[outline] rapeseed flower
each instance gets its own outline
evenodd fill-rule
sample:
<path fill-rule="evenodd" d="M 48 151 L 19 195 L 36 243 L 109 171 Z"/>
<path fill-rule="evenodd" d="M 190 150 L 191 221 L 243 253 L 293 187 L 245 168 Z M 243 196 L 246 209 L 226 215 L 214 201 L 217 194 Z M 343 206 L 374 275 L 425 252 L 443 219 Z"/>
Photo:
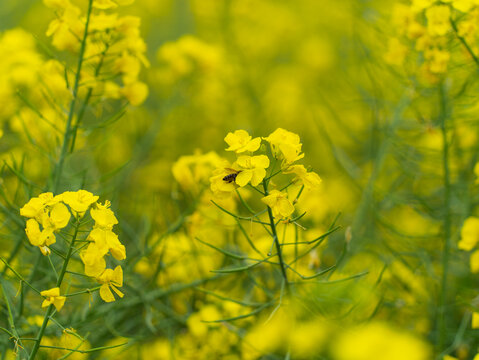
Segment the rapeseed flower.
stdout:
<path fill-rule="evenodd" d="M 101 275 L 97 277 L 97 281 L 102 284 L 100 291 L 100 295 L 102 299 L 106 302 L 110 302 L 115 301 L 114 296 L 111 291 L 110 288 L 121 298 L 125 295 L 119 290 L 115 287 L 122 287 L 123 283 L 123 272 L 121 266 L 117 266 L 114 270 L 110 269 L 106 269 Z"/>
<path fill-rule="evenodd" d="M 95 207 L 91 208 L 90 213 L 91 217 L 95 222 L 95 228 L 98 228 L 106 230 L 111 230 L 115 224 L 118 224 L 118 221 L 115 216 L 112 210 L 109 208 L 111 204 L 109 201 L 106 201 L 104 205 L 97 203 Z"/>
<path fill-rule="evenodd" d="M 43 255 L 51 254 L 48 246 L 56 242 L 55 232 L 67 226 L 69 222 L 71 215 L 66 206 L 60 202 L 61 197 L 55 196 L 51 193 L 44 193 L 30 200 L 25 206 L 20 209 L 20 215 L 31 218 L 26 223 L 25 232 L 31 244 L 39 247 Z M 42 227 L 40 230 L 40 223 Z"/>
<path fill-rule="evenodd" d="M 479 5 L 479 1 L 475 0 L 443 0 L 443 2 L 447 3 L 451 3 L 454 8 L 462 12 L 466 12 L 470 11 L 473 7 Z"/>
<path fill-rule="evenodd" d="M 66 298 L 65 296 L 60 296 L 60 291 L 59 287 L 56 287 L 51 289 L 42 291 L 41 292 L 40 294 L 47 298 L 42 302 L 42 307 L 46 307 L 52 304 L 54 305 L 57 310 L 59 312 L 64 305 Z"/>
<path fill-rule="evenodd" d="M 237 153 L 247 152 L 253 152 L 259 149 L 261 142 L 261 138 L 257 137 L 253 139 L 245 130 L 237 130 L 233 133 L 228 133 L 224 140 L 229 146 L 225 151 L 233 151 Z"/>
<path fill-rule="evenodd" d="M 48 246 L 56 242 L 56 238 L 51 229 L 47 229 L 41 230 L 39 225 L 37 221 L 33 219 L 29 219 L 26 223 L 25 231 L 30 243 L 35 246 L 38 246 L 43 255 L 50 255 L 51 251 Z"/>
<path fill-rule="evenodd" d="M 94 243 L 90 243 L 87 249 L 82 251 L 80 254 L 80 257 L 84 265 L 85 269 L 85 274 L 88 276 L 95 277 L 101 274 L 105 270 L 106 266 L 106 262 L 103 256 L 105 255 L 104 250 L 100 248 Z"/>
<path fill-rule="evenodd" d="M 31 218 L 35 218 L 38 222 L 42 221 L 44 211 L 47 204 L 50 204 L 53 199 L 53 194 L 50 192 L 40 194 L 38 197 L 31 198 L 20 210 L 20 215 L 26 217 Z"/>
<path fill-rule="evenodd" d="M 262 198 L 261 201 L 267 205 L 272 210 L 274 218 L 287 218 L 293 213 L 295 209 L 293 205 L 289 200 L 286 193 L 283 193 L 277 190 L 272 190 L 269 195 Z"/>
<path fill-rule="evenodd" d="M 428 33 L 433 36 L 441 36 L 446 34 L 450 29 L 450 7 L 446 5 L 436 5 L 431 7 L 426 10 L 427 26 Z"/>
<path fill-rule="evenodd" d="M 431 358 L 431 350 L 427 344 L 414 336 L 406 332 L 394 329 L 387 325 L 382 323 L 373 322 L 347 331 L 341 334 L 332 347 L 332 352 L 335 360 L 366 360 L 377 359 L 400 360 L 406 359 L 411 360 L 427 360 Z"/>
<path fill-rule="evenodd" d="M 468 217 L 464 222 L 463 226 L 461 230 L 461 238 L 458 244 L 458 248 L 462 250 L 469 251 L 475 247 L 479 241 L 479 218 L 475 217 Z"/>
<path fill-rule="evenodd" d="M 77 216 L 81 218 L 91 205 L 97 201 L 99 197 L 92 194 L 92 193 L 85 190 L 79 190 L 75 192 L 69 191 L 62 193 L 62 199 L 65 204 L 69 205 L 75 216 Z"/>
<path fill-rule="evenodd" d="M 245 186 L 251 182 L 251 185 L 256 186 L 263 180 L 266 175 L 266 168 L 268 168 L 270 164 L 269 158 L 263 154 L 258 156 L 242 156 L 238 157 L 237 161 L 233 165 L 233 169 L 238 168 L 239 173 L 237 174 L 235 182 L 241 187 Z"/>
<path fill-rule="evenodd" d="M 282 171 L 285 173 L 291 173 L 296 175 L 294 181 L 300 182 L 307 189 L 314 189 L 318 188 L 322 181 L 318 174 L 314 172 L 308 172 L 304 165 L 293 165 Z"/>
<path fill-rule="evenodd" d="M 126 251 L 124 246 L 120 242 L 117 235 L 110 230 L 106 230 L 99 228 L 94 228 L 90 233 L 87 239 L 94 242 L 96 251 L 103 256 L 109 251 L 110 251 L 114 258 L 118 260 L 122 260 L 126 258 Z"/>
<path fill-rule="evenodd" d="M 272 152 L 275 157 L 283 160 L 283 165 L 288 165 L 304 157 L 304 154 L 301 153 L 302 144 L 300 142 L 300 138 L 298 135 L 280 128 L 278 128 L 271 134 L 267 137 L 263 138 L 265 140 L 270 144 Z"/>
<path fill-rule="evenodd" d="M 237 186 L 234 181 L 224 181 L 225 178 L 233 173 L 236 173 L 236 171 L 228 166 L 213 170 L 213 175 L 210 179 L 210 186 L 211 190 L 216 197 L 221 198 L 226 198 L 230 196 L 235 190 Z"/>

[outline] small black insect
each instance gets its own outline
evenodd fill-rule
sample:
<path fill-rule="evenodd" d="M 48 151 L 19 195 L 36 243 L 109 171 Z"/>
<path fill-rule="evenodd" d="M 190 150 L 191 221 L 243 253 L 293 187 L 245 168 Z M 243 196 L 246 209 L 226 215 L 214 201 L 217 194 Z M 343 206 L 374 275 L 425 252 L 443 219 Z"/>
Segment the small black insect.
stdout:
<path fill-rule="evenodd" d="M 240 171 L 237 171 L 233 169 L 225 169 L 229 171 L 234 171 L 234 172 L 229 174 L 225 176 L 224 176 L 222 180 L 228 183 L 234 182 L 236 179 L 236 178 Z"/>

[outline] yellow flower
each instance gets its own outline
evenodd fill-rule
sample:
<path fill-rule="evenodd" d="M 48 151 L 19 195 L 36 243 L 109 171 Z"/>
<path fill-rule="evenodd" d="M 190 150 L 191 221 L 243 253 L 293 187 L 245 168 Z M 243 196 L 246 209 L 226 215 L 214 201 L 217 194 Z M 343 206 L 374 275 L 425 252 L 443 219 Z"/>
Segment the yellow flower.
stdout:
<path fill-rule="evenodd" d="M 449 31 L 450 27 L 450 7 L 446 5 L 436 5 L 431 7 L 426 10 L 427 25 L 427 29 L 430 35 L 435 36 L 440 36 L 444 35 Z"/>
<path fill-rule="evenodd" d="M 462 250 L 469 251 L 475 247 L 479 240 L 479 218 L 475 217 L 468 217 L 464 222 L 463 226 L 461 230 L 461 238 L 458 244 L 458 248 Z"/>
<path fill-rule="evenodd" d="M 472 322 L 471 327 L 474 329 L 478 329 L 479 327 L 479 313 L 477 312 L 473 312 L 472 317 Z"/>
<path fill-rule="evenodd" d="M 51 229 L 52 231 L 56 231 L 65 227 L 68 223 L 70 219 L 71 215 L 66 206 L 62 203 L 58 203 L 54 205 L 49 211 L 42 214 L 42 225 L 44 229 Z"/>
<path fill-rule="evenodd" d="M 281 192 L 277 190 L 272 190 L 268 196 L 262 198 L 261 201 L 265 203 L 269 207 L 270 207 L 272 211 L 275 218 L 285 218 L 289 216 L 293 213 L 295 209 L 292 203 L 288 199 L 286 194 Z"/>
<path fill-rule="evenodd" d="M 264 155 L 260 155 L 258 156 L 242 156 L 238 157 L 237 161 L 233 165 L 233 169 L 238 169 L 239 173 L 237 175 L 235 180 L 236 184 L 242 187 L 246 185 L 250 182 L 253 186 L 257 186 L 264 178 L 266 175 L 266 168 L 268 168 L 270 164 L 268 157 Z"/>
<path fill-rule="evenodd" d="M 42 291 L 41 292 L 40 294 L 47 298 L 42 302 L 42 307 L 46 307 L 52 304 L 54 305 L 58 312 L 59 311 L 60 311 L 64 304 L 66 299 L 66 297 L 62 296 L 60 296 L 60 291 L 59 287 L 56 287 L 51 289 Z"/>
<path fill-rule="evenodd" d="M 479 250 L 475 250 L 470 256 L 470 269 L 471 273 L 479 273 Z"/>
<path fill-rule="evenodd" d="M 93 7 L 100 9 L 106 9 L 115 8 L 118 6 L 114 1 L 110 0 L 94 0 L 93 5 Z"/>
<path fill-rule="evenodd" d="M 23 206 L 20 210 L 20 215 L 26 217 L 31 218 L 35 218 L 38 222 L 42 222 L 42 217 L 46 206 L 54 199 L 53 194 L 50 192 L 40 194 L 38 197 L 31 198 L 28 203 Z"/>
<path fill-rule="evenodd" d="M 412 0 L 412 2 L 411 7 L 414 12 L 418 12 L 421 11 L 430 6 L 436 1 L 434 0 Z"/>
<path fill-rule="evenodd" d="M 475 183 L 475 184 L 479 184 L 479 162 L 477 163 L 476 164 L 474 168 L 474 175 L 476 176 Z"/>
<path fill-rule="evenodd" d="M 237 130 L 233 133 L 228 133 L 224 140 L 230 146 L 225 151 L 235 151 L 236 153 L 240 153 L 248 151 L 251 152 L 257 151 L 260 146 L 261 142 L 261 138 L 258 137 L 253 139 L 245 130 Z"/>
<path fill-rule="evenodd" d="M 84 250 L 80 253 L 80 257 L 85 267 L 85 274 L 88 276 L 96 277 L 100 275 L 104 271 L 106 267 L 106 263 L 103 257 L 105 253 L 95 243 L 91 243 L 86 250 Z"/>
<path fill-rule="evenodd" d="M 386 324 L 373 322 L 364 325 L 360 325 L 355 328 L 342 332 L 332 345 L 332 353 L 335 360 L 368 360 L 377 359 L 400 360 L 426 360 L 431 359 L 431 350 L 428 344 L 424 342 L 410 333 L 392 328 Z"/>
<path fill-rule="evenodd" d="M 99 196 L 95 196 L 91 193 L 85 190 L 79 190 L 75 192 L 67 191 L 62 194 L 62 198 L 63 202 L 70 206 L 71 210 L 78 214 L 80 218 L 83 216 L 90 206 L 90 205 L 94 203 L 98 200 Z"/>
<path fill-rule="evenodd" d="M 314 172 L 308 172 L 306 168 L 302 165 L 293 165 L 284 170 L 284 173 L 292 173 L 296 175 L 295 179 L 302 183 L 306 189 L 313 189 L 318 188 L 322 181 L 320 177 Z"/>
<path fill-rule="evenodd" d="M 304 157 L 304 154 L 301 153 L 302 144 L 300 143 L 300 139 L 298 135 L 278 127 L 274 132 L 264 139 L 265 140 L 270 143 L 273 154 L 276 158 L 282 158 L 285 164 L 290 164 Z"/>
<path fill-rule="evenodd" d="M 28 238 L 31 244 L 39 247 L 43 255 L 49 255 L 51 251 L 48 246 L 56 242 L 56 239 L 52 229 L 48 229 L 40 230 L 40 227 L 38 223 L 35 219 L 29 219 L 26 224 L 26 227 L 25 231 Z"/>
<path fill-rule="evenodd" d="M 172 172 L 175 179 L 184 190 L 188 190 L 194 193 L 198 193 L 202 190 L 205 183 L 208 183 L 213 171 L 223 165 L 226 167 L 230 167 L 231 165 L 221 158 L 214 151 L 204 154 L 197 152 L 194 154 L 180 157 L 172 166 Z"/>
<path fill-rule="evenodd" d="M 65 6 L 62 16 L 61 17 L 50 22 L 46 34 L 48 37 L 52 36 L 52 43 L 57 49 L 75 51 L 79 45 L 79 39 L 81 39 L 84 28 L 84 24 L 81 20 L 81 13 L 80 9 L 73 5 L 69 4 Z"/>
<path fill-rule="evenodd" d="M 138 81 L 137 81 L 126 84 L 124 87 L 120 89 L 120 94 L 124 96 L 130 103 L 130 104 L 134 106 L 138 106 L 142 104 L 146 99 L 149 93 L 148 87 L 145 83 Z"/>
<path fill-rule="evenodd" d="M 123 51 L 121 55 L 115 60 L 114 65 L 114 70 L 123 76 L 123 83 L 131 83 L 136 81 L 141 69 L 141 64 L 139 59 L 135 56 L 129 55 L 127 51 Z"/>
<path fill-rule="evenodd" d="M 93 3 L 93 7 L 100 9 L 109 9 L 118 7 L 118 5 L 126 5 L 130 4 L 134 2 L 134 0 L 114 0 L 116 1 L 108 0 L 95 0 Z"/>
<path fill-rule="evenodd" d="M 446 69 L 450 59 L 450 55 L 449 51 L 445 50 L 441 50 L 437 48 L 433 48 L 435 49 L 428 50 L 424 52 L 424 56 L 428 63 L 429 69 L 432 73 L 437 74 L 444 73 L 448 70 Z"/>
<path fill-rule="evenodd" d="M 120 242 L 117 235 L 110 230 L 106 230 L 99 228 L 94 228 L 90 233 L 87 239 L 95 242 L 97 252 L 103 257 L 109 250 L 116 260 L 122 260 L 126 258 L 126 250 L 124 246 Z"/>
<path fill-rule="evenodd" d="M 104 205 L 97 203 L 96 208 L 92 208 L 90 211 L 91 216 L 95 222 L 95 228 L 99 228 L 107 230 L 111 230 L 115 224 L 118 224 L 118 221 L 115 216 L 113 212 L 110 208 L 110 202 L 107 200 Z"/>
<path fill-rule="evenodd" d="M 54 232 L 67 226 L 70 219 L 71 215 L 66 206 L 60 202 L 61 197 L 57 196 L 53 197 L 52 193 L 39 194 L 39 197 L 33 198 L 19 211 L 22 216 L 30 217 L 26 224 L 25 232 L 31 244 L 39 247 L 43 255 L 51 254 L 48 246 L 56 242 Z M 41 223 L 42 229 L 39 228 Z"/>
<path fill-rule="evenodd" d="M 399 39 L 395 38 L 388 39 L 388 47 L 387 51 L 384 55 L 384 59 L 388 64 L 398 66 L 402 66 L 408 52 L 408 48 L 403 44 L 401 43 Z"/>
<path fill-rule="evenodd" d="M 445 355 L 443 358 L 443 360 L 458 360 L 457 358 L 449 355 Z"/>
<path fill-rule="evenodd" d="M 72 4 L 70 2 L 69 0 L 43 0 L 43 2 L 45 5 L 45 6 L 56 9 L 64 9 Z"/>
<path fill-rule="evenodd" d="M 115 301 L 115 299 L 110 289 L 110 286 L 121 299 L 124 295 L 121 291 L 116 288 L 115 286 L 122 287 L 123 283 L 123 274 L 121 266 L 117 266 L 114 270 L 110 269 L 106 269 L 101 275 L 97 277 L 97 281 L 103 284 L 100 289 L 100 295 L 102 299 L 106 302 L 110 302 Z"/>
<path fill-rule="evenodd" d="M 235 170 L 227 165 L 226 167 L 220 168 L 213 171 L 213 175 L 210 179 L 210 186 L 211 190 L 216 197 L 221 198 L 225 198 L 229 197 L 236 188 L 235 181 L 231 181 L 225 180 L 225 176 L 226 177 L 232 174 Z"/>
<path fill-rule="evenodd" d="M 100 14 L 92 14 L 90 20 L 89 30 L 93 31 L 91 32 L 98 31 L 105 31 L 111 29 L 113 29 L 117 22 L 118 16 L 117 14 L 107 14 L 103 12 L 98 13 Z M 98 49 L 101 51 L 104 49 Z M 93 50 L 92 48 L 90 51 Z"/>
<path fill-rule="evenodd" d="M 452 3 L 452 6 L 456 9 L 463 12 L 467 12 L 473 8 L 475 6 L 479 5 L 479 2 L 476 0 L 443 0 L 443 2 L 450 3 Z"/>

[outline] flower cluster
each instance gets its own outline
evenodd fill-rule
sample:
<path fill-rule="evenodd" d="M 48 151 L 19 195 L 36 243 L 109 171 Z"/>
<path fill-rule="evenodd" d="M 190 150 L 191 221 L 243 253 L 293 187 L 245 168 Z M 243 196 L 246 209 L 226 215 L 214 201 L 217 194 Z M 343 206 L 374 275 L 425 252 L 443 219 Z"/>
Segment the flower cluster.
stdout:
<path fill-rule="evenodd" d="M 117 266 L 114 270 L 106 268 L 105 256 L 109 253 L 117 260 L 124 260 L 126 256 L 126 250 L 119 240 L 117 235 L 112 231 L 113 227 L 118 221 L 110 207 L 109 200 L 102 204 L 96 201 L 100 198 L 85 190 L 81 190 L 74 192 L 68 191 L 56 196 L 49 192 L 33 198 L 20 209 L 20 214 L 28 219 L 26 225 L 26 234 L 31 244 L 38 247 L 43 255 L 50 255 L 51 251 L 50 246 L 56 242 L 55 234 L 68 225 L 72 216 L 76 219 L 77 230 L 82 224 L 82 220 L 89 210 L 90 218 L 94 220 L 94 224 L 86 239 L 88 247 L 80 252 L 80 257 L 84 265 L 86 275 L 95 278 L 97 282 L 101 284 L 100 293 L 102 299 L 108 302 L 115 301 L 110 289 L 114 290 L 121 298 L 123 294 L 115 287 L 121 287 L 123 283 L 123 275 L 121 267 Z M 51 299 L 50 303 L 57 305 L 53 298 L 60 296 L 52 288 L 47 295 Z M 73 238 L 73 243 L 77 240 Z"/>
<path fill-rule="evenodd" d="M 88 33 L 86 38 L 84 59 L 85 65 L 81 74 L 81 82 L 84 87 L 92 91 L 97 97 L 113 99 L 126 98 L 133 106 L 141 105 L 148 95 L 148 87 L 137 79 L 143 66 L 150 66 L 145 56 L 146 45 L 140 35 L 140 18 L 132 16 L 118 16 L 118 14 L 104 12 L 115 8 L 120 5 L 126 5 L 133 2 L 133 0 L 116 1 L 110 0 L 95 0 L 92 5 L 93 9 L 89 19 Z M 50 24 L 46 35 L 52 37 L 52 43 L 58 50 L 67 50 L 77 53 L 80 49 L 85 29 L 87 18 L 82 14 L 80 9 L 69 1 L 44 0 L 45 5 L 54 9 L 57 16 Z M 121 84 L 114 80 L 121 78 Z"/>
<path fill-rule="evenodd" d="M 398 36 L 390 39 L 385 59 L 389 64 L 402 65 L 406 59 L 409 49 L 409 43 L 413 44 L 414 50 L 420 52 L 423 62 L 421 72 L 432 79 L 446 72 L 452 56 L 451 40 L 470 44 L 468 49 L 474 53 L 468 55 L 469 59 L 478 49 L 473 44 L 477 44 L 479 11 L 479 2 L 474 0 L 449 0 L 440 2 L 429 0 L 413 0 L 410 4 L 396 3 L 393 13 L 393 22 Z M 462 51 L 461 56 L 467 52 Z"/>
<path fill-rule="evenodd" d="M 263 139 L 258 137 L 253 138 L 244 130 L 238 130 L 228 133 L 224 140 L 230 146 L 225 150 L 237 153 L 237 160 L 231 164 L 225 162 L 222 167 L 215 170 L 211 179 L 211 189 L 216 197 L 222 198 L 230 196 L 238 187 L 244 187 L 248 185 L 255 187 L 264 181 L 268 181 L 277 174 L 281 173 L 286 175 L 295 174 L 291 182 L 299 184 L 305 188 L 310 189 L 317 187 L 321 181 L 320 177 L 314 172 L 308 171 L 303 165 L 293 164 L 305 156 L 301 151 L 302 147 L 299 136 L 281 128 L 279 128 Z M 288 193 L 284 191 L 275 189 L 270 192 L 266 191 L 265 195 L 262 200 L 272 211 L 276 218 L 288 218 L 294 211 L 294 205 L 288 198 Z M 266 141 L 270 145 L 272 160 L 265 154 L 257 155 L 252 154 L 261 149 L 262 140 Z M 281 161 L 280 170 L 275 174 L 273 169 L 278 161 Z M 273 163 L 270 177 L 266 177 L 266 170 Z"/>
<path fill-rule="evenodd" d="M 157 52 L 157 58 L 162 65 L 158 73 L 159 78 L 164 81 L 171 83 L 196 71 L 203 72 L 207 72 L 211 70 L 217 70 L 221 62 L 221 53 L 218 48 L 213 45 L 208 44 L 197 38 L 190 35 L 186 35 L 174 42 L 167 42 L 160 47 Z"/>
<path fill-rule="evenodd" d="M 68 225 L 71 215 L 68 209 L 62 201 L 62 196 L 55 196 L 51 193 L 44 193 L 32 199 L 20 209 L 20 214 L 25 217 L 29 218 L 26 223 L 26 233 L 31 245 L 38 246 L 44 256 L 51 253 L 49 246 L 56 242 L 55 232 L 57 232 Z"/>

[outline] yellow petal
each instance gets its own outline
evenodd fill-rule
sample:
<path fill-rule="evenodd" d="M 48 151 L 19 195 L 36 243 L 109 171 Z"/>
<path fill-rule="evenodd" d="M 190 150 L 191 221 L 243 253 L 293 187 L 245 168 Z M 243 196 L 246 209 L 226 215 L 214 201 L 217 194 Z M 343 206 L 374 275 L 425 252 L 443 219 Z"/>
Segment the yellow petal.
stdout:
<path fill-rule="evenodd" d="M 252 165 L 256 168 L 268 168 L 270 164 L 269 158 L 267 156 L 263 155 L 258 155 L 260 156 L 256 156 L 252 157 L 251 161 Z"/>
<path fill-rule="evenodd" d="M 112 284 L 110 286 L 119 297 L 122 298 L 124 297 L 124 294 L 119 290 Z"/>
<path fill-rule="evenodd" d="M 41 291 L 41 293 L 40 294 L 45 297 L 56 297 L 60 295 L 60 291 L 59 287 L 55 287 L 48 290 Z"/>
<path fill-rule="evenodd" d="M 53 299 L 53 304 L 57 310 L 58 311 L 60 311 L 62 307 L 63 307 L 66 300 L 66 297 L 62 296 L 58 296 Z"/>
<path fill-rule="evenodd" d="M 251 179 L 253 175 L 253 172 L 250 170 L 243 170 L 245 171 L 241 171 L 237 176 L 235 181 L 238 186 L 242 187 L 248 184 L 248 183 Z"/>
<path fill-rule="evenodd" d="M 100 295 L 102 299 L 106 302 L 111 302 L 115 301 L 115 299 L 108 285 L 107 284 L 103 284 L 100 289 Z"/>
<path fill-rule="evenodd" d="M 35 246 L 39 246 L 43 244 L 43 243 L 40 237 L 41 233 L 39 225 L 37 221 L 33 219 L 29 219 L 26 223 L 26 227 L 25 231 L 28 238 L 31 244 Z"/>
<path fill-rule="evenodd" d="M 66 206 L 62 203 L 58 203 L 53 206 L 53 207 L 50 212 L 50 217 L 51 221 L 54 225 L 55 230 L 64 228 L 68 223 L 70 219 L 71 215 Z"/>
<path fill-rule="evenodd" d="M 252 175 L 251 183 L 253 186 L 257 186 L 264 178 L 266 175 L 266 170 L 263 168 L 257 168 L 253 170 Z"/>
<path fill-rule="evenodd" d="M 291 202 L 287 199 L 283 199 L 279 201 L 278 207 L 279 212 L 283 217 L 287 217 L 291 215 L 294 211 L 295 210 L 294 207 Z"/>
<path fill-rule="evenodd" d="M 120 288 L 123 284 L 123 272 L 121 266 L 118 266 L 114 269 L 111 281 L 115 283 L 115 285 L 119 286 Z"/>

